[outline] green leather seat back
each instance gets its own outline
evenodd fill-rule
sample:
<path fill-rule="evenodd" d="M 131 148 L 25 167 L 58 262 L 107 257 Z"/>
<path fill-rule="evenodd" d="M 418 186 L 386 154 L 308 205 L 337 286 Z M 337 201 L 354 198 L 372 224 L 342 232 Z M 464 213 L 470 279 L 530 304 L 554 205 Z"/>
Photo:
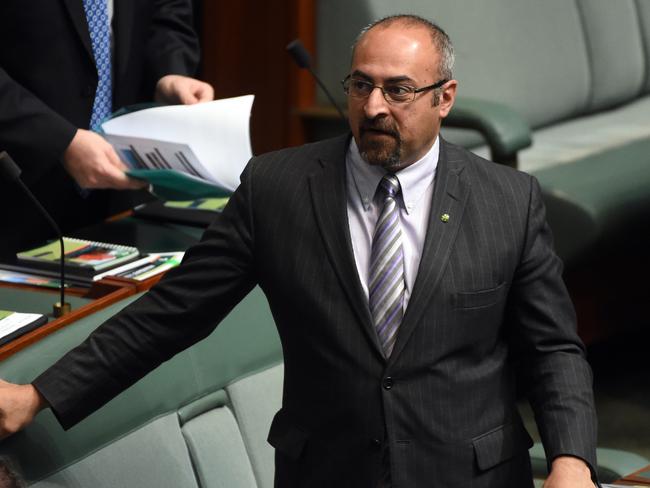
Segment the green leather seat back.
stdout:
<path fill-rule="evenodd" d="M 137 430 L 121 438 L 42 481 L 31 486 L 35 488 L 99 488 L 122 487 L 155 488 L 198 488 L 191 461 L 175 415 L 171 414 L 157 419 Z M 34 452 L 32 462 L 36 464 L 40 461 L 38 454 Z"/>
<path fill-rule="evenodd" d="M 645 80 L 643 88 L 644 93 L 650 93 L 650 3 L 646 0 L 638 0 L 636 2 L 642 37 L 644 42 L 645 62 Z"/>
<path fill-rule="evenodd" d="M 281 408 L 283 376 L 284 370 L 283 365 L 280 364 L 261 372 L 244 378 L 226 387 L 231 407 L 235 413 L 248 454 L 251 460 L 254 474 L 260 488 L 273 488 L 274 472 L 274 451 L 271 445 L 266 441 L 272 420 L 276 412 Z"/>
<path fill-rule="evenodd" d="M 207 411 L 184 424 L 182 429 L 196 472 L 199 484 L 203 488 L 257 488 L 250 461 L 245 449 L 241 433 L 231 410 L 225 406 Z"/>
<path fill-rule="evenodd" d="M 318 69 L 328 87 L 333 87 L 341 103 L 345 103 L 345 98 L 338 83 L 347 73 L 349 66 L 350 46 L 361 27 L 383 16 L 399 13 L 414 13 L 438 23 L 447 31 L 455 45 L 456 55 L 455 77 L 460 81 L 460 92 L 463 96 L 482 98 L 504 103 L 519 113 L 535 128 L 583 112 L 587 106 L 591 80 L 589 62 L 580 14 L 574 1 L 558 0 L 491 0 L 485 3 L 472 0 L 410 0 L 406 2 L 395 2 L 391 0 L 366 0 L 351 2 L 344 0 L 330 0 L 317 3 L 317 49 Z"/>
<path fill-rule="evenodd" d="M 39 414 L 35 422 L 22 432 L 0 443 L 0 453 L 11 456 L 28 480 L 38 480 L 80 460 L 122 436 L 130 433 L 158 417 L 174 412 L 181 407 L 254 373 L 266 369 L 282 360 L 282 351 L 276 329 L 265 298 L 259 289 L 255 289 L 229 315 L 209 337 L 165 363 L 89 417 L 65 433 L 49 410 Z M 127 299 L 67 327 L 0 363 L 0 377 L 15 382 L 29 382 L 64 353 L 79 343 L 104 320 L 114 314 L 133 299 Z M 43 452 L 35 462 L 33 450 L 38 444 Z"/>
<path fill-rule="evenodd" d="M 595 111 L 607 109 L 634 99 L 641 94 L 647 71 L 647 61 L 636 0 L 618 0 L 614 2 L 607 0 L 578 0 L 577 4 L 583 21 L 583 26 L 591 73 L 591 86 L 587 111 Z"/>

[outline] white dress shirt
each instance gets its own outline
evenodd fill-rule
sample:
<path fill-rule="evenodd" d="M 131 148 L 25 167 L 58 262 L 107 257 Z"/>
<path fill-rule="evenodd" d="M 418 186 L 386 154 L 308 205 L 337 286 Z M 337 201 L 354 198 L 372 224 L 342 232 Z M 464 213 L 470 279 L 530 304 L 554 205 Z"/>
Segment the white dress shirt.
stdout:
<path fill-rule="evenodd" d="M 404 306 L 405 311 L 416 278 L 428 225 L 436 170 L 439 156 L 439 137 L 423 158 L 396 173 L 401 189 L 398 200 L 404 258 L 405 287 Z M 346 157 L 347 212 L 353 250 L 358 274 L 366 296 L 368 298 L 368 281 L 373 233 L 383 205 L 375 197 L 378 184 L 387 171 L 381 167 L 371 165 L 364 161 L 360 154 L 354 138 L 352 137 Z"/>

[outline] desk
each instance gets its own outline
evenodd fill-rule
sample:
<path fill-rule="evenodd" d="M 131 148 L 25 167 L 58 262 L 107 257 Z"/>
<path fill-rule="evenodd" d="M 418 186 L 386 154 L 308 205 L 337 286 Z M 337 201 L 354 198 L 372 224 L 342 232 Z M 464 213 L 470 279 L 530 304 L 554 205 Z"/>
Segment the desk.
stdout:
<path fill-rule="evenodd" d="M 108 277 L 95 283 L 89 288 L 71 288 L 66 290 L 66 300 L 72 304 L 72 312 L 56 320 L 52 315 L 52 303 L 59 301 L 58 290 L 0 283 L 0 308 L 22 312 L 35 312 L 48 316 L 49 322 L 45 325 L 16 339 L 0 348 L 0 361 L 52 333 L 87 316 L 138 293 L 147 290 L 160 279 L 160 275 L 141 282 L 128 279 Z M 101 241 L 134 246 L 144 253 L 157 252 L 184 251 L 199 240 L 203 232 L 201 228 L 177 224 L 149 221 L 128 216 L 92 226 L 69 234 L 71 236 L 96 241 Z"/>
<path fill-rule="evenodd" d="M 0 347 L 0 361 L 20 350 L 38 341 L 44 337 L 82 318 L 134 294 L 138 291 L 134 284 L 107 280 L 97 283 L 89 289 L 73 289 L 67 290 L 66 301 L 72 305 L 72 311 L 64 316 L 57 319 L 52 316 L 52 305 L 60 299 L 59 290 L 49 289 L 41 289 L 30 286 L 16 286 L 0 283 L 0 309 L 7 309 L 19 312 L 32 313 L 39 313 L 48 316 L 48 323 Z"/>

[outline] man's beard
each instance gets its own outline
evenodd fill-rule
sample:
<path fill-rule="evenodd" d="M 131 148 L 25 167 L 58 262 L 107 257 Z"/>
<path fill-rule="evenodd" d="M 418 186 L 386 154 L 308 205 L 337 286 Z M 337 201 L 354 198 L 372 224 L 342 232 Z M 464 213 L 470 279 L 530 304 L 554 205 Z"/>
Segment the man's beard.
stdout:
<path fill-rule="evenodd" d="M 360 132 L 359 151 L 364 160 L 370 164 L 380 166 L 387 170 L 391 171 L 397 169 L 401 164 L 401 159 L 402 141 L 398 130 L 391 122 L 385 119 L 365 119 L 360 126 Z M 372 137 L 373 133 L 383 134 L 379 137 Z"/>

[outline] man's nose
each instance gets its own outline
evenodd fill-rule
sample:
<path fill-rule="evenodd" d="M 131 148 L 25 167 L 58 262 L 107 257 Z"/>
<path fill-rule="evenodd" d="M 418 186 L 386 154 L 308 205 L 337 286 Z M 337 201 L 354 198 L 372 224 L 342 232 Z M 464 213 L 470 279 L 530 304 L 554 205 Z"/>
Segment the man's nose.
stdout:
<path fill-rule="evenodd" d="M 384 97 L 382 90 L 378 87 L 375 87 L 371 92 L 368 97 L 364 106 L 364 111 L 367 118 L 372 119 L 376 117 L 384 114 L 388 114 L 389 108 L 388 103 Z"/>

